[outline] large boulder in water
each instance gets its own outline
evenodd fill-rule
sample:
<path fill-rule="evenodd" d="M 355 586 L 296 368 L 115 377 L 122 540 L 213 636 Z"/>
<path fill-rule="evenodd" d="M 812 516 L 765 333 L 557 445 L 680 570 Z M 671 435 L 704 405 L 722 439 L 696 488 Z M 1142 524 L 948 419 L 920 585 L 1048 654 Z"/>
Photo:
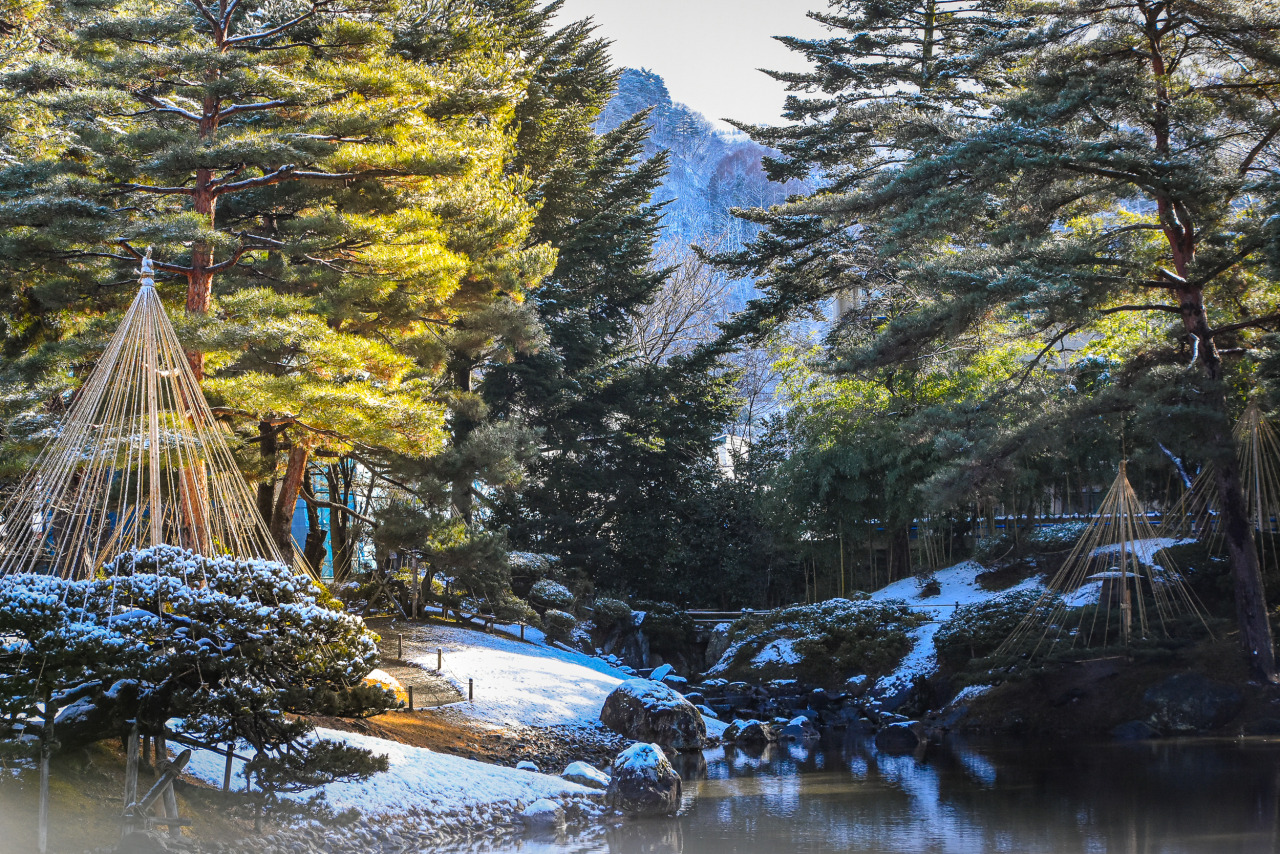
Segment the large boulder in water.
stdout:
<path fill-rule="evenodd" d="M 763 745 L 778 741 L 778 733 L 772 725 L 756 719 L 747 720 L 735 719 L 724 732 L 721 737 L 723 742 L 748 745 Z"/>
<path fill-rule="evenodd" d="M 636 743 L 625 749 L 614 761 L 610 770 L 610 781 L 606 794 L 606 802 L 613 808 L 634 816 L 657 816 L 674 814 L 680 807 L 682 792 L 682 781 L 658 744 Z"/>
<path fill-rule="evenodd" d="M 669 686 L 638 678 L 624 681 L 606 699 L 599 718 L 603 724 L 623 736 L 645 742 L 651 742 L 680 751 L 702 749 L 707 743 L 706 725 L 699 710 Z"/>
<path fill-rule="evenodd" d="M 1239 713 L 1245 701 L 1240 691 L 1231 685 L 1215 682 L 1200 674 L 1186 673 L 1171 676 L 1148 690 L 1142 698 L 1149 712 L 1146 722 L 1163 733 L 1187 733 L 1215 729 L 1226 725 Z"/>
<path fill-rule="evenodd" d="M 564 809 L 554 801 L 545 798 L 536 800 L 519 813 L 519 817 L 524 824 L 531 829 L 539 831 L 552 831 L 562 829 L 566 824 Z"/>
<path fill-rule="evenodd" d="M 883 726 L 877 733 L 874 740 L 876 748 L 882 752 L 890 754 L 907 754 L 912 753 L 925 744 L 927 740 L 923 725 L 917 721 L 896 721 Z"/>

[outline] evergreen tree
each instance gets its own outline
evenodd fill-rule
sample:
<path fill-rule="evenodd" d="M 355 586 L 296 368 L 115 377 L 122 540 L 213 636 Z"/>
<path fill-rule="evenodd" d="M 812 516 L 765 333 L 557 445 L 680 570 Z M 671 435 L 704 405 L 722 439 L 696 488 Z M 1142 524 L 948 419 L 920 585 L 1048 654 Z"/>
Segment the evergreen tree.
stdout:
<path fill-rule="evenodd" d="M 568 568 L 586 570 L 598 585 L 664 598 L 688 594 L 688 579 L 672 561 L 671 548 L 701 481 L 715 479 L 712 438 L 732 414 L 727 378 L 715 357 L 702 353 L 653 365 L 634 359 L 625 344 L 631 319 L 654 297 L 669 271 L 654 268 L 653 251 L 662 209 L 649 201 L 665 169 L 665 157 L 641 160 L 646 136 L 643 114 L 598 137 L 591 126 L 612 93 L 618 74 L 610 69 L 604 43 L 592 37 L 590 22 L 578 22 L 533 41 L 534 70 L 529 98 L 521 105 L 517 164 L 535 181 L 533 198 L 541 205 L 530 239 L 558 247 L 558 264 L 532 300 L 547 330 L 549 345 L 536 354 L 526 354 L 485 376 L 484 395 L 496 413 L 539 430 L 539 448 L 522 493 L 505 501 L 499 518 L 510 526 L 511 538 L 523 547 L 562 555 Z"/>
<path fill-rule="evenodd" d="M 361 683 L 377 662 L 377 646 L 359 618 L 343 612 L 320 588 L 281 563 L 201 557 L 169 545 L 121 554 L 103 568 L 101 577 L 79 581 L 15 573 L 0 580 L 0 626 L 7 640 L 0 662 L 0 709 L 49 735 L 56 722 L 58 740 L 67 748 L 128 732 L 134 724 L 146 735 L 163 735 L 173 718 L 182 719 L 181 732 L 204 743 L 246 742 L 256 753 L 248 768 L 261 786 L 313 785 L 385 769 L 385 760 L 340 744 L 307 738 L 315 726 L 306 716 L 318 714 L 357 717 L 378 714 L 397 705 L 390 691 Z"/>
<path fill-rule="evenodd" d="M 906 308 L 877 326 L 870 341 L 854 341 L 838 355 L 843 370 L 891 371 L 970 339 L 987 342 L 1004 334 L 1036 343 L 1036 353 L 1007 380 L 1012 390 L 1062 345 L 1126 333 L 1109 348 L 1114 377 L 1092 407 L 1126 413 L 1145 428 L 1142 436 L 1213 464 L 1225 541 L 1232 563 L 1241 638 L 1255 672 L 1270 680 L 1276 671 L 1255 545 L 1245 511 L 1229 418 L 1233 387 L 1247 386 L 1257 334 L 1276 325 L 1275 289 L 1265 269 L 1277 129 L 1271 102 L 1276 93 L 1276 38 L 1280 23 L 1272 8 L 1229 2 L 1207 5 L 1143 0 L 1013 3 L 1002 8 L 1005 26 L 983 32 L 962 54 L 965 75 L 997 69 L 997 79 L 974 90 L 982 110 L 949 108 L 937 134 L 920 135 L 891 125 L 865 142 L 896 158 L 793 207 L 800 214 L 821 216 L 834 227 L 857 227 L 865 249 L 891 269 Z M 1046 397 L 1040 407 L 1008 406 L 1006 423 L 968 431 L 974 461 L 1010 453 L 1010 435 L 1061 436 L 1080 409 Z M 887 92 L 888 111 L 914 109 L 915 90 Z M 783 275 L 795 252 L 786 246 L 771 267 Z M 973 465 L 969 474 L 980 483 L 982 465 Z"/>
<path fill-rule="evenodd" d="M 93 343 L 67 340 L 127 297 L 117 285 L 146 246 L 154 244 L 162 292 L 185 301 L 191 360 L 222 413 L 248 429 L 260 452 L 260 505 L 282 547 L 288 547 L 293 511 L 314 453 L 426 457 L 443 449 L 473 399 L 464 373 L 450 367 L 456 352 L 476 354 L 522 345 L 535 337 L 521 295 L 550 267 L 552 252 L 526 241 L 530 220 L 523 179 L 507 170 L 511 141 L 506 129 L 519 93 L 519 64 L 476 32 L 443 45 L 453 52 L 424 61 L 391 48 L 409 25 L 378 0 L 355 3 L 164 3 L 149 7 L 104 0 L 54 7 L 62 28 L 47 50 L 9 73 L 10 109 L 44 118 L 41 134 L 8 134 L 25 148 L 1 174 L 6 352 L 27 353 L 25 381 L 70 366 L 75 374 L 93 356 Z M 63 389 L 36 386 L 33 405 L 44 406 Z"/>
<path fill-rule="evenodd" d="M 1003 87 L 1002 63 L 988 55 L 986 45 L 1009 27 L 1008 10 L 989 0 L 830 0 L 828 11 L 808 14 L 835 34 L 821 39 L 778 38 L 784 45 L 803 56 L 813 67 L 803 72 L 768 72 L 794 93 L 785 102 L 784 117 L 789 123 L 777 126 L 736 125 L 756 141 L 778 151 L 780 156 L 764 158 L 765 171 L 773 181 L 803 180 L 818 188 L 804 203 L 735 212 L 764 230 L 744 249 L 715 257 L 736 276 L 753 278 L 759 294 L 741 314 L 728 323 L 722 340 L 727 344 L 759 342 L 792 319 L 821 316 L 821 301 L 843 296 L 880 302 L 879 309 L 866 312 L 881 315 L 897 296 L 892 261 L 868 251 L 857 222 L 825 215 L 830 197 L 858 186 L 884 170 L 898 166 L 907 152 L 951 138 L 957 127 L 982 108 L 986 93 Z"/>

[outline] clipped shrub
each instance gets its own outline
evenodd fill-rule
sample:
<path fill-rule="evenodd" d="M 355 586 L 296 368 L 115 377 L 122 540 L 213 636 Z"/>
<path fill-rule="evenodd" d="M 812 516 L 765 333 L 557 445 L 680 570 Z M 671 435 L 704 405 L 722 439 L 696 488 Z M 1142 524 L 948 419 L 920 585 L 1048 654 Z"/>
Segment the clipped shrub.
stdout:
<path fill-rule="evenodd" d="M 610 598 L 597 598 L 593 604 L 594 616 L 594 621 L 601 629 L 608 629 L 626 621 L 630 620 L 632 610 L 630 606 L 622 600 Z"/>
<path fill-rule="evenodd" d="M 1022 621 L 1037 605 L 1041 598 L 1040 591 L 1019 591 L 957 608 L 953 617 L 941 626 L 935 636 L 935 644 L 939 665 L 954 670 L 961 669 L 972 660 L 989 656 L 1009 637 Z M 1039 611 L 1046 617 L 1058 603 L 1058 597 L 1050 597 L 1040 604 Z"/>
<path fill-rule="evenodd" d="M 511 623 L 522 623 L 535 626 L 540 624 L 537 612 L 529 604 L 512 593 L 506 592 L 498 597 L 493 605 L 493 611 L 496 618 L 502 622 Z"/>
<path fill-rule="evenodd" d="M 570 642 L 577 624 L 576 618 L 571 614 L 555 609 L 548 609 L 543 616 L 544 631 L 549 639 L 564 642 Z"/>
<path fill-rule="evenodd" d="M 975 560 L 983 564 L 989 564 L 1010 554 L 1014 547 L 1014 540 L 1011 534 L 1005 533 L 995 536 L 979 537 L 976 543 L 973 556 Z"/>
<path fill-rule="evenodd" d="M 548 555 L 519 551 L 513 551 L 509 553 L 508 560 L 513 576 L 530 577 L 537 579 L 543 578 L 550 574 L 551 566 Z"/>
<path fill-rule="evenodd" d="M 574 600 L 572 592 L 565 586 L 555 581 L 548 579 L 541 579 L 533 585 L 531 591 L 531 598 L 537 603 L 560 610 L 566 610 L 572 607 Z"/>

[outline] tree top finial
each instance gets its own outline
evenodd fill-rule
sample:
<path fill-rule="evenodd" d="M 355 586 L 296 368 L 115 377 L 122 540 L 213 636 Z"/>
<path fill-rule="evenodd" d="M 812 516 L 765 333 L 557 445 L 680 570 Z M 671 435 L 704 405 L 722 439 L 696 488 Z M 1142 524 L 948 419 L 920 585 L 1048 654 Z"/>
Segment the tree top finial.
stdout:
<path fill-rule="evenodd" d="M 148 246 L 144 256 L 141 261 L 141 277 L 140 279 L 142 287 L 154 287 L 154 281 L 153 277 L 154 271 L 154 265 L 151 258 L 152 252 L 152 247 Z"/>

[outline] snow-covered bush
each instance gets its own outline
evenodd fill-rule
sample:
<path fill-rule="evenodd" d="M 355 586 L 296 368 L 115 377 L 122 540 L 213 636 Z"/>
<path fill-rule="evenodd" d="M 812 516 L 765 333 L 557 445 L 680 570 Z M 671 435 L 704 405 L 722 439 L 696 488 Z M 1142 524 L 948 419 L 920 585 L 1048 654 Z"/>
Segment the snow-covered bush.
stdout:
<path fill-rule="evenodd" d="M 509 552 L 508 561 L 513 576 L 536 579 L 541 579 L 554 576 L 558 569 L 559 560 L 557 556 L 521 551 Z"/>
<path fill-rule="evenodd" d="M 1041 591 L 1016 591 L 981 602 L 969 604 L 957 608 L 954 615 L 940 627 L 935 636 L 938 663 L 945 668 L 956 670 L 963 668 L 971 659 L 988 657 L 1008 638 L 1026 616 L 1034 610 L 1046 617 L 1057 603 L 1056 597 L 1050 597 L 1041 603 Z"/>
<path fill-rule="evenodd" d="M 1079 520 L 1038 526 L 1026 535 L 1026 541 L 1034 550 L 1051 552 L 1068 550 L 1074 547 L 1088 526 L 1089 520 Z"/>
<path fill-rule="evenodd" d="M 908 632 L 924 619 L 898 601 L 871 602 L 865 594 L 858 594 L 858 600 L 842 599 L 763 612 L 736 620 L 730 630 L 730 647 L 709 672 L 709 676 L 760 681 L 777 678 L 799 678 L 819 684 L 836 683 L 851 674 L 868 674 L 874 678 L 893 669 L 911 647 Z"/>
<path fill-rule="evenodd" d="M 573 615 L 560 610 L 548 609 L 543 616 L 543 626 L 548 638 L 564 642 L 571 640 L 577 621 Z"/>
<path fill-rule="evenodd" d="M 537 612 L 528 603 L 508 591 L 498 596 L 493 604 L 493 612 L 497 620 L 508 623 L 522 623 L 536 626 L 540 624 Z"/>
<path fill-rule="evenodd" d="M 297 757 L 328 750 L 323 742 L 303 738 L 315 728 L 303 715 L 361 716 L 380 712 L 397 704 L 390 692 L 361 682 L 377 663 L 377 646 L 360 619 L 337 608 L 324 590 L 280 563 L 224 557 L 206 558 L 170 545 L 120 554 L 93 580 L 71 581 L 45 576 L 17 575 L 0 578 L 0 634 L 9 655 L 0 654 L 0 707 L 9 712 L 42 718 L 37 702 L 52 693 L 56 709 L 80 700 L 91 713 L 78 716 L 83 741 L 118 734 L 123 720 L 136 719 L 144 732 L 158 733 L 168 720 L 181 717 L 185 733 L 205 742 L 247 741 L 260 756 L 263 774 L 278 774 L 271 762 L 288 753 Z M 342 777 L 379 767 L 369 756 L 358 762 L 348 756 L 334 773 Z M 326 764 L 318 763 L 312 773 L 325 773 Z"/>
<path fill-rule="evenodd" d="M 593 604 L 594 622 L 603 629 L 607 629 L 624 622 L 629 622 L 633 609 L 624 601 L 611 598 L 597 598 Z"/>
<path fill-rule="evenodd" d="M 574 601 L 574 597 L 571 591 L 563 585 L 550 579 L 541 579 L 533 585 L 531 591 L 531 598 L 540 604 L 560 610 L 566 610 L 572 607 Z"/>

